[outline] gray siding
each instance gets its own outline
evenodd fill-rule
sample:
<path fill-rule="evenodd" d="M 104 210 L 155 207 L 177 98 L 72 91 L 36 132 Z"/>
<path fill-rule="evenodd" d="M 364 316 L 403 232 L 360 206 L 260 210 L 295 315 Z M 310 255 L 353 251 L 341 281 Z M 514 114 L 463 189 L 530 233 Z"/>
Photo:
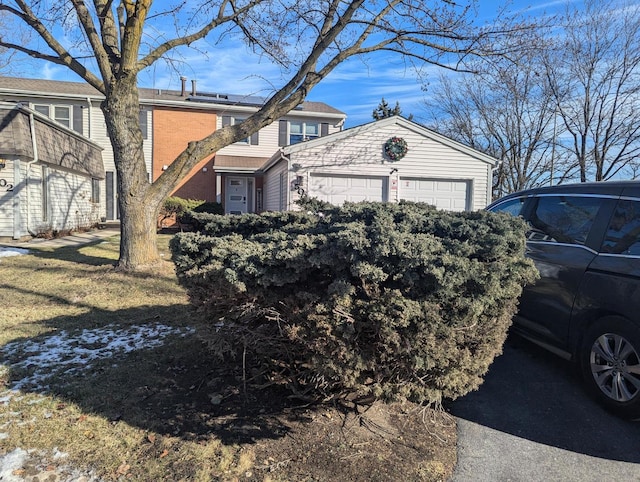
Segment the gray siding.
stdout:
<path fill-rule="evenodd" d="M 18 169 L 18 163 L 14 163 L 14 160 L 5 159 L 5 167 L 0 170 L 0 184 L 0 237 L 11 237 L 13 234 L 14 200 L 18 192 L 15 188 L 14 164 Z"/>
<path fill-rule="evenodd" d="M 277 211 L 281 210 L 282 197 L 287 197 L 288 181 L 285 186 L 281 186 L 281 175 L 287 176 L 287 170 L 288 166 L 286 161 L 280 161 L 270 169 L 265 175 L 263 181 L 263 200 L 264 210 L 269 211 Z M 284 192 L 280 190 L 284 188 Z"/>

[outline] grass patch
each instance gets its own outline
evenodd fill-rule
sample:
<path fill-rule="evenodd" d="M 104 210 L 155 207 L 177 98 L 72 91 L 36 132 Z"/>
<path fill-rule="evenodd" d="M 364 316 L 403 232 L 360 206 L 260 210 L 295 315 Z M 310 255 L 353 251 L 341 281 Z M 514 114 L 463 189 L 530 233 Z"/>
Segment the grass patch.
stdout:
<path fill-rule="evenodd" d="M 375 407 L 362 414 L 336 407 L 301 408 L 278 389 L 253 386 L 244 379 L 241 366 L 222 365 L 210 356 L 196 333 L 201 322 L 192 311 L 183 288 L 178 286 L 168 250 L 169 235 L 159 235 L 159 246 L 167 261 L 147 272 L 128 274 L 113 270 L 120 245 L 117 237 L 78 247 L 32 249 L 29 255 L 1 258 L 0 311 L 0 476 L 9 455 L 24 455 L 25 459 L 10 474 L 17 478 L 57 472 L 63 481 L 85 476 L 107 480 L 172 481 L 251 480 L 447 480 L 455 462 L 455 424 L 443 413 L 430 413 L 427 421 L 423 407 Z"/>

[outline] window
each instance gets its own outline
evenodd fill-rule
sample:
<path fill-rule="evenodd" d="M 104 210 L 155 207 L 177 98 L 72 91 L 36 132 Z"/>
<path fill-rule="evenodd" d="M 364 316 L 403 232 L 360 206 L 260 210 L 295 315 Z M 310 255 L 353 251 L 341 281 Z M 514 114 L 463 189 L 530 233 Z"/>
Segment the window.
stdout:
<path fill-rule="evenodd" d="M 49 106 L 47 105 L 34 105 L 34 110 L 48 117 L 49 117 Z"/>
<path fill-rule="evenodd" d="M 100 197 L 100 182 L 98 179 L 92 178 L 92 185 L 91 198 L 90 202 L 95 203 L 99 203 Z"/>
<path fill-rule="evenodd" d="M 515 199 L 511 199 L 495 206 L 490 210 L 493 212 L 504 212 L 516 216 L 520 216 L 526 198 L 517 198 Z"/>
<path fill-rule="evenodd" d="M 58 122 L 64 125 L 65 127 L 70 128 L 71 126 L 71 111 L 70 107 L 66 106 L 54 106 L 54 114 L 53 118 Z"/>
<path fill-rule="evenodd" d="M 280 146 L 284 146 L 293 144 L 323 136 L 329 135 L 329 124 L 325 122 L 321 123 L 308 123 L 301 121 L 290 121 L 283 119 L 279 120 L 278 145 Z"/>
<path fill-rule="evenodd" d="M 68 128 L 71 128 L 71 120 L 72 122 L 71 113 L 71 106 L 63 106 L 57 105 L 53 106 L 45 105 L 34 105 L 33 107 L 36 111 L 53 119 Z"/>
<path fill-rule="evenodd" d="M 528 238 L 533 241 L 544 241 L 584 245 L 594 220 L 602 203 L 601 199 L 590 197 L 552 196 L 538 197 L 535 209 L 531 216 L 530 222 L 532 229 Z"/>
<path fill-rule="evenodd" d="M 241 118 L 229 116 L 222 116 L 222 126 L 224 127 L 230 125 L 234 125 L 239 124 L 247 119 Z M 258 145 L 259 141 L 259 133 L 257 132 L 248 137 L 236 142 L 237 145 L 242 143 L 250 145 Z"/>
<path fill-rule="evenodd" d="M 640 256 L 640 201 L 620 200 L 617 205 L 606 232 L 601 251 L 607 253 L 636 256 Z"/>
<path fill-rule="evenodd" d="M 320 137 L 320 125 L 317 123 L 311 123 L 291 121 L 289 124 L 289 144 L 294 144 Z"/>

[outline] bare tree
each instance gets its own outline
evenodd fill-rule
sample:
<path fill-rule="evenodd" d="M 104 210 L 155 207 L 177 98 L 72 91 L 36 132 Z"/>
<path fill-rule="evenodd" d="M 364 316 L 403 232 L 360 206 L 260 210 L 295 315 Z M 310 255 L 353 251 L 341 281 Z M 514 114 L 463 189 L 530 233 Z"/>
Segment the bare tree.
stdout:
<path fill-rule="evenodd" d="M 11 49 L 6 48 L 0 45 L 0 71 L 6 75 L 16 71 L 14 59 L 17 52 Z M 11 22 L 9 18 L 0 11 L 0 31 L 7 31 Z M 28 38 L 24 33 L 13 32 L 15 38 L 18 34 L 23 36 L 16 42 L 23 44 L 27 42 Z"/>
<path fill-rule="evenodd" d="M 396 0 L 203 0 L 196 2 L 179 2 L 176 7 L 150 0 L 61 0 L 55 3 L 36 0 L 0 0 L 0 12 L 34 34 L 36 41 L 27 45 L 17 44 L 7 32 L 0 33 L 0 47 L 16 51 L 69 68 L 105 96 L 102 106 L 116 166 L 122 232 L 118 267 L 131 270 L 159 259 L 156 243 L 156 218 L 162 202 L 196 163 L 225 146 L 247 137 L 290 111 L 303 101 L 310 91 L 339 64 L 353 57 L 379 52 L 388 52 L 413 58 L 416 62 L 463 69 L 466 58 L 499 54 L 506 44 L 499 40 L 508 30 L 495 23 L 486 28 L 474 27 L 472 15 L 473 0 L 466 5 L 451 1 Z M 142 150 L 143 141 L 138 118 L 139 97 L 137 81 L 139 73 L 180 49 L 206 38 L 213 44 L 224 35 L 240 34 L 251 47 L 279 63 L 290 75 L 259 110 L 241 123 L 224 127 L 201 139 L 192 141 L 155 182 L 148 182 Z M 173 38 L 166 37 L 166 28 L 172 21 L 176 28 Z M 66 30 L 65 44 L 56 33 L 61 26 Z M 151 33 L 163 31 L 163 37 L 152 38 Z"/>
<path fill-rule="evenodd" d="M 501 161 L 494 175 L 494 198 L 509 193 L 549 182 L 554 124 L 554 98 L 541 80 L 538 70 L 541 66 L 536 63 L 536 50 L 527 47 L 518 57 L 504 58 L 485 66 L 479 65 L 475 73 L 442 78 L 427 105 L 433 119 L 433 128 L 448 136 L 494 157 Z M 541 46 L 541 39 L 529 44 Z"/>
<path fill-rule="evenodd" d="M 563 133 L 558 146 L 566 152 L 569 163 L 567 168 L 576 170 L 582 183 L 588 180 L 602 181 L 616 177 L 634 177 L 639 167 L 638 156 L 640 152 L 640 48 L 640 6 L 636 3 L 585 0 L 583 10 L 571 6 L 565 13 L 562 32 L 555 37 L 555 45 L 546 56 L 546 76 L 555 96 L 558 112 L 562 122 Z"/>

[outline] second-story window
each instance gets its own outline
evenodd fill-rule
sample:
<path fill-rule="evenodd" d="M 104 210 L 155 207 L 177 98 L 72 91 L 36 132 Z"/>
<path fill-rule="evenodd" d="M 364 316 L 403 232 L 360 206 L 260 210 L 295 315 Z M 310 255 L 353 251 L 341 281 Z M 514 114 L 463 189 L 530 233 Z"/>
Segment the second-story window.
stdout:
<path fill-rule="evenodd" d="M 239 124 L 245 120 L 244 118 L 235 117 L 229 116 L 222 116 L 222 126 L 224 127 L 228 125 L 234 125 Z M 236 144 L 258 145 L 259 141 L 259 133 L 257 132 L 248 137 L 236 142 Z"/>
<path fill-rule="evenodd" d="M 320 136 L 320 123 L 311 123 L 295 121 L 291 121 L 289 124 L 289 144 L 293 144 L 317 138 Z"/>
<path fill-rule="evenodd" d="M 54 114 L 53 118 L 58 122 L 68 128 L 71 128 L 71 108 L 68 106 L 54 106 Z"/>
<path fill-rule="evenodd" d="M 68 128 L 71 128 L 71 106 L 51 105 L 34 105 L 34 110 L 53 119 Z"/>

